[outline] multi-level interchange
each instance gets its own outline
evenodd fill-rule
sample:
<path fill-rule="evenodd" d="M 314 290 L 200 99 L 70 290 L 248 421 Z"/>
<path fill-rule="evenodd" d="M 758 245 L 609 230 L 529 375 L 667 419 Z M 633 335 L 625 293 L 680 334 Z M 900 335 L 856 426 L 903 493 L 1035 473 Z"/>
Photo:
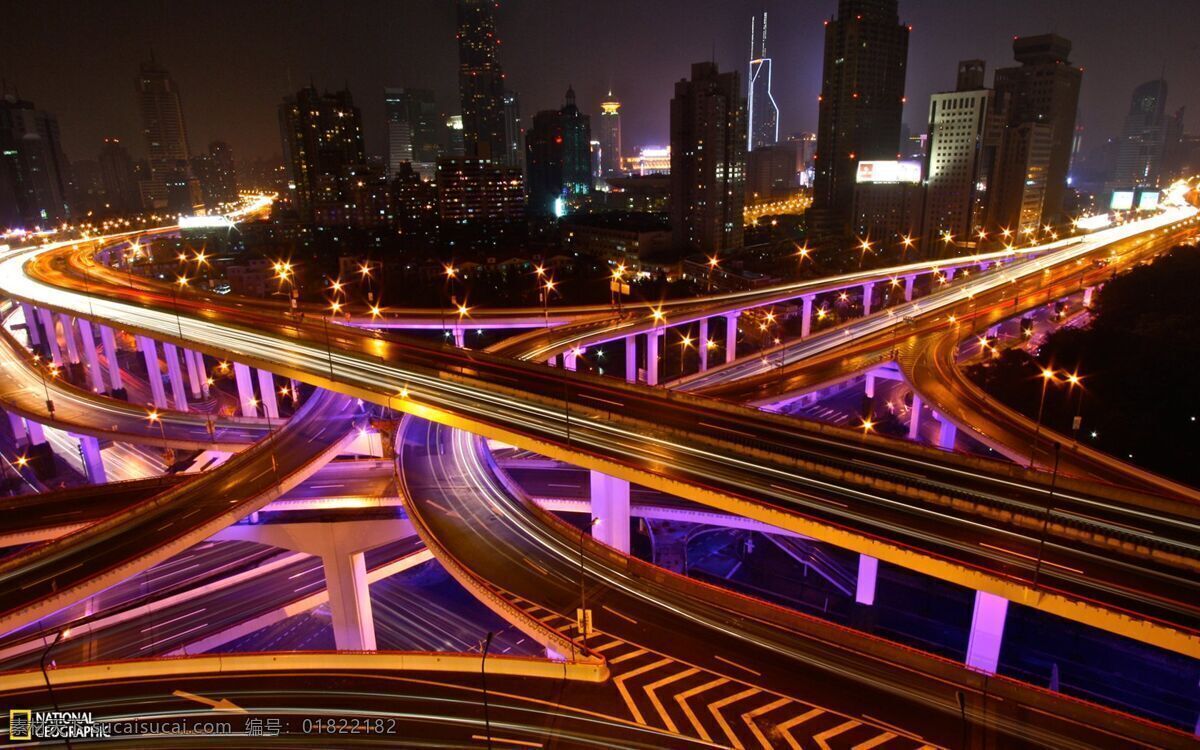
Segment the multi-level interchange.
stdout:
<path fill-rule="evenodd" d="M 672 747 L 1189 746 L 1190 732 L 996 673 L 1007 622 L 1017 607 L 1076 622 L 1195 659 L 1200 653 L 1196 492 L 1093 451 L 989 400 L 958 370 L 959 344 L 1096 284 L 1196 233 L 1198 212 L 1178 192 L 1153 216 L 1030 247 L 647 306 L 482 311 L 469 319 L 421 309 L 343 316 L 205 293 L 124 273 L 124 249 L 143 238 L 138 232 L 6 249 L 0 262 L 0 293 L 5 297 L 2 405 L 31 462 L 54 434 L 76 442 L 90 486 L 8 499 L 0 536 L 18 550 L 0 561 L 0 693 L 8 704 L 83 708 L 100 700 L 131 715 L 277 718 L 299 733 L 299 721 L 332 713 L 398 722 L 418 743 L 487 741 L 535 747 L 549 733 L 571 746 Z M 975 591 L 964 659 L 916 649 L 673 573 L 630 556 L 632 518 L 670 519 L 769 532 L 809 555 L 823 543 L 858 554 L 843 587 L 867 611 L 882 592 L 881 564 Z M 370 588 L 432 559 L 493 614 L 495 638 L 424 652 L 383 650 Z M 888 384 L 912 390 L 909 442 L 776 414 L 823 387 L 865 376 L 867 396 Z M 202 451 L 201 471 L 107 485 L 105 452 L 127 445 Z M 733 342 L 758 309 L 790 307 L 802 320 L 802 336 L 740 357 Z M 306 651 L 299 635 L 277 627 L 315 609 L 329 614 L 336 653 Z M 699 370 L 681 376 L 663 339 L 669 329 L 698 324 Z M 818 296 L 855 294 L 863 315 L 812 333 Z M 218 396 L 210 372 L 234 378 L 238 416 L 215 418 L 193 412 L 193 403 Z M 484 352 L 465 348 L 463 330 L 484 327 L 525 331 Z M 625 352 L 623 373 L 575 373 L 580 359 L 607 350 Z M 453 634 L 453 606 L 430 602 L 423 626 Z M 404 333 L 407 328 L 448 328 L 458 346 L 432 344 Z M 966 438 L 1011 460 L 976 458 L 954 449 Z M 249 199 L 234 220 L 270 209 L 266 197 Z M 275 628 L 281 651 L 251 636 Z M 561 519 L 590 516 L 590 535 Z"/>

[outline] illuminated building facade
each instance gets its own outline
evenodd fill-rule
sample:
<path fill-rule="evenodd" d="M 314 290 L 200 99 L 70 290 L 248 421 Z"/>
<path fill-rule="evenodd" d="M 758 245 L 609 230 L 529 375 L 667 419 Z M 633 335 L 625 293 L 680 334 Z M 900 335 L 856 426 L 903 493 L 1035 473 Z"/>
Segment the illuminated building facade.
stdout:
<path fill-rule="evenodd" d="M 526 135 L 526 165 L 531 213 L 541 215 L 562 215 L 568 198 L 590 194 L 592 186 L 590 118 L 579 111 L 573 89 L 568 89 L 564 106 L 558 110 L 546 110 L 535 114 L 531 128 Z"/>
<path fill-rule="evenodd" d="M 511 167 L 509 150 L 506 145 L 506 128 L 504 99 L 505 77 L 497 56 L 499 41 L 496 31 L 495 12 L 499 4 L 494 0 L 457 0 L 457 33 L 459 56 L 459 83 L 463 125 L 464 155 L 468 158 L 488 159 Z"/>
<path fill-rule="evenodd" d="M 525 212 L 525 189 L 520 169 L 499 166 L 484 159 L 443 158 L 438 161 L 436 182 L 440 239 L 442 246 L 475 248 L 499 246 L 523 236 Z"/>
<path fill-rule="evenodd" d="M 98 158 L 100 174 L 107 210 L 114 213 L 132 213 L 141 209 L 141 202 L 137 179 L 134 170 L 134 163 L 127 149 L 123 146 L 117 137 L 105 137 Z"/>
<path fill-rule="evenodd" d="M 145 208 L 162 209 L 188 214 L 203 202 L 199 184 L 191 172 L 189 143 L 178 88 L 167 70 L 153 60 L 141 64 L 136 83 L 139 108 L 149 161 L 149 177 L 140 184 Z"/>
<path fill-rule="evenodd" d="M 68 217 L 66 181 L 67 162 L 61 146 L 57 119 L 52 114 L 36 109 L 32 103 L 5 94 L 0 100 L 0 229 L 45 227 L 55 224 Z"/>
<path fill-rule="evenodd" d="M 607 97 L 601 102 L 601 113 L 599 119 L 600 164 L 599 171 L 601 177 L 622 173 L 622 165 L 621 119 L 620 114 L 621 103 L 613 97 L 610 90 Z"/>
<path fill-rule="evenodd" d="M 411 163 L 415 172 L 428 180 L 433 179 L 439 154 L 438 131 L 438 115 L 433 91 L 424 89 L 385 88 L 385 109 L 387 125 L 388 151 L 387 169 L 389 177 L 393 177 L 399 173 L 401 165 L 405 162 Z"/>
<path fill-rule="evenodd" d="M 748 141 L 751 150 L 774 145 L 779 141 L 779 109 L 772 94 L 772 60 L 768 57 L 766 48 L 768 21 L 767 13 L 763 12 L 762 18 L 760 42 L 756 37 L 756 29 L 757 17 L 752 18 L 751 39 L 751 56 L 748 81 Z"/>
<path fill-rule="evenodd" d="M 311 85 L 284 100 L 279 109 L 284 159 L 290 170 L 293 200 L 301 220 L 310 220 L 324 211 L 323 206 L 337 205 L 345 202 L 344 181 L 348 168 L 365 163 L 360 110 L 354 105 L 350 92 L 345 90 L 334 93 L 320 93 Z"/>
<path fill-rule="evenodd" d="M 1134 91 L 1119 143 L 1112 186 L 1124 188 L 1158 185 L 1162 169 L 1162 165 L 1171 118 L 1167 117 L 1166 102 L 1168 90 L 1166 80 L 1158 79 L 1140 85 Z"/>
<path fill-rule="evenodd" d="M 199 181 L 206 208 L 211 208 L 217 204 L 235 202 L 238 198 L 237 175 L 232 150 L 228 143 L 221 141 L 215 141 L 210 144 L 208 152 L 197 156 L 193 161 L 193 171 Z"/>
<path fill-rule="evenodd" d="M 720 73 L 714 62 L 692 64 L 691 78 L 677 81 L 670 111 L 671 145 L 671 220 L 674 247 L 678 250 L 708 254 L 743 246 L 746 145 L 744 105 L 736 72 Z"/>

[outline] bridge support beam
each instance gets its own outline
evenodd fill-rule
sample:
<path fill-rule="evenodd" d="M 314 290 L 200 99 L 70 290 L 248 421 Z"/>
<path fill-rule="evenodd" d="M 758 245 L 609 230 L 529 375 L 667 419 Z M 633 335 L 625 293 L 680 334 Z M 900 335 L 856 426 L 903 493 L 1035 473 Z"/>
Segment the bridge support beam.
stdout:
<path fill-rule="evenodd" d="M 88 481 L 92 484 L 103 484 L 107 482 L 106 474 L 97 437 L 83 435 L 72 435 L 78 442 L 81 456 Z"/>
<path fill-rule="evenodd" d="M 147 377 L 151 391 L 153 402 L 156 408 L 166 409 L 168 405 L 162 380 L 157 351 L 156 340 L 139 334 L 136 338 L 138 347 L 143 354 L 147 371 Z"/>
<path fill-rule="evenodd" d="M 907 275 L 904 280 L 904 294 L 906 302 L 911 302 L 914 295 L 914 291 L 916 275 L 914 274 Z"/>
<path fill-rule="evenodd" d="M 657 330 L 653 330 L 646 333 L 646 384 L 652 386 L 658 385 L 659 380 L 659 338 L 660 334 Z"/>
<path fill-rule="evenodd" d="M 163 350 L 163 356 L 166 361 L 169 381 L 171 386 L 172 394 L 175 408 L 183 413 L 188 411 L 188 404 L 187 393 L 183 382 L 181 366 L 180 367 L 178 348 L 173 344 L 165 342 L 162 344 Z"/>
<path fill-rule="evenodd" d="M 943 274 L 945 279 L 948 283 L 952 281 L 956 273 L 957 269 L 956 267 L 951 267 L 944 270 Z"/>
<path fill-rule="evenodd" d="M 624 338 L 625 348 L 625 378 L 627 383 L 637 383 L 637 335 L 631 335 Z"/>
<path fill-rule="evenodd" d="M 726 314 L 725 363 L 731 363 L 736 359 L 737 353 L 737 345 L 738 323 L 740 316 L 740 312 Z"/>
<path fill-rule="evenodd" d="M 25 423 L 27 431 L 28 441 L 28 445 L 32 446 L 46 443 L 47 441 L 45 434 L 44 429 L 42 424 L 32 420 L 26 419 Z"/>
<path fill-rule="evenodd" d="M 63 367 L 63 360 L 61 351 L 56 333 L 55 325 L 51 311 L 45 308 L 38 308 L 37 312 L 51 357 L 52 363 L 59 367 Z"/>
<path fill-rule="evenodd" d="M 865 396 L 872 400 L 875 396 L 876 376 L 873 371 L 868 371 L 865 375 L 865 382 L 864 386 L 865 390 Z"/>
<path fill-rule="evenodd" d="M 581 348 L 574 348 L 563 353 L 563 368 L 570 371 L 576 371 L 578 356 L 584 352 L 585 350 Z"/>
<path fill-rule="evenodd" d="M 20 306 L 22 310 L 29 342 L 31 346 L 35 347 L 40 345 L 42 341 L 42 337 L 39 331 L 37 321 L 37 315 L 34 308 L 30 303 L 22 302 Z"/>
<path fill-rule="evenodd" d="M 993 675 L 997 670 L 1005 623 L 1009 601 L 1003 597 L 977 590 L 974 606 L 965 662 L 967 667 Z"/>
<path fill-rule="evenodd" d="M 235 362 L 234 367 L 235 381 L 237 387 L 239 404 L 242 416 L 251 417 L 257 416 L 256 401 L 249 366 Z"/>
<path fill-rule="evenodd" d="M 878 559 L 867 555 L 859 554 L 855 597 L 856 603 L 870 606 L 874 604 L 878 566 Z"/>
<path fill-rule="evenodd" d="M 938 447 L 947 450 L 953 450 L 955 445 L 957 428 L 953 423 L 946 419 L 944 415 L 939 415 L 940 423 L 938 441 Z"/>
<path fill-rule="evenodd" d="M 100 325 L 100 336 L 108 371 L 109 381 L 111 388 L 110 392 L 123 389 L 123 381 L 117 354 L 117 348 L 113 329 L 105 325 Z"/>
<path fill-rule="evenodd" d="M 708 349 L 707 345 L 709 332 L 708 329 L 708 318 L 702 318 L 698 324 L 698 332 L 697 349 L 699 357 L 699 372 L 705 372 L 708 368 Z"/>
<path fill-rule="evenodd" d="M 13 412 L 6 412 L 12 434 L 15 442 L 19 444 L 23 441 L 28 442 L 29 437 L 24 418 Z"/>
<path fill-rule="evenodd" d="M 79 364 L 80 360 L 80 355 L 78 346 L 75 335 L 74 317 L 64 313 L 60 313 L 58 317 L 63 329 L 63 338 L 66 345 L 68 362 L 71 364 Z"/>
<path fill-rule="evenodd" d="M 592 533 L 596 539 L 627 554 L 630 550 L 630 485 L 628 481 L 616 478 L 593 470 L 590 474 L 590 491 L 592 515 Z"/>
<path fill-rule="evenodd" d="M 455 346 L 459 348 L 465 348 L 465 329 L 460 326 L 455 326 L 453 329 L 453 338 Z"/>
<path fill-rule="evenodd" d="M 257 376 L 262 405 L 266 416 L 272 419 L 279 419 L 279 414 L 278 405 L 274 383 L 273 374 L 269 370 L 257 369 Z"/>
<path fill-rule="evenodd" d="M 910 418 L 908 434 L 909 439 L 915 440 L 919 439 L 920 422 L 920 418 L 922 406 L 922 401 L 919 395 L 914 392 L 910 414 Z"/>
<path fill-rule="evenodd" d="M 376 650 L 376 641 L 364 552 L 340 554 L 335 550 L 321 557 L 325 575 L 336 648 L 340 650 Z"/>
<path fill-rule="evenodd" d="M 97 347 L 93 328 L 91 322 L 83 318 L 78 318 L 77 323 L 82 343 L 84 356 L 87 364 L 89 381 L 93 390 L 97 393 L 105 393 L 105 386 L 102 371 L 100 367 Z"/>
<path fill-rule="evenodd" d="M 871 314 L 873 299 L 874 282 L 863 283 L 862 299 L 863 315 L 866 316 Z"/>
<path fill-rule="evenodd" d="M 185 348 L 182 351 L 185 367 L 187 371 L 189 388 L 192 399 L 201 399 L 203 393 L 201 385 L 202 379 L 202 369 L 198 368 L 195 357 L 196 353 L 192 350 Z"/>
<path fill-rule="evenodd" d="M 804 339 L 809 337 L 811 330 L 811 324 L 814 300 L 816 295 L 804 295 L 802 298 L 802 317 L 801 338 Z"/>
<path fill-rule="evenodd" d="M 1084 289 L 1082 303 L 1083 307 L 1091 307 L 1092 305 L 1095 286 L 1089 286 Z"/>

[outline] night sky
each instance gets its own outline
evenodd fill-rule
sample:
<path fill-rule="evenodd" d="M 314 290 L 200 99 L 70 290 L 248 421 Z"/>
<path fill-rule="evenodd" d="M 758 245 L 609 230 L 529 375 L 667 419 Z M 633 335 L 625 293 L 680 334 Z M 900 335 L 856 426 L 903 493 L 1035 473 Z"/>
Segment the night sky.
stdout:
<path fill-rule="evenodd" d="M 139 62 L 152 47 L 180 85 L 193 151 L 216 139 L 229 140 L 239 158 L 278 155 L 280 148 L 275 108 L 283 95 L 312 79 L 320 87 L 349 86 L 364 114 L 368 152 L 384 153 L 382 89 L 389 85 L 433 88 L 445 112 L 458 112 L 453 3 L 449 0 L 252 0 L 192 2 L 181 0 L 5 0 L 0 16 L 7 28 L 0 46 L 0 72 L 23 97 L 58 115 L 69 158 L 95 158 L 102 136 L 117 135 L 142 154 L 133 84 Z M 775 64 L 774 92 L 782 110 L 782 133 L 815 129 L 824 20 L 837 10 L 834 0 L 505 0 L 500 9 L 501 60 L 512 88 L 520 94 L 525 123 L 536 110 L 559 106 L 568 83 L 574 83 L 583 111 L 596 115 L 600 98 L 610 84 L 621 100 L 626 147 L 666 143 L 672 82 L 687 75 L 690 63 L 715 56 L 722 69 L 734 67 L 745 77 L 751 14 L 770 11 L 769 51 Z M 900 0 L 901 19 L 915 26 L 910 43 L 906 122 L 921 132 L 930 92 L 952 88 L 958 59 L 984 57 L 990 71 L 1011 61 L 1011 36 L 1056 31 L 1074 41 L 1073 61 L 1085 67 L 1081 114 L 1086 148 L 1118 133 L 1134 86 L 1167 70 L 1169 110 L 1187 105 L 1186 131 L 1200 132 L 1200 13 L 1194 0 Z"/>

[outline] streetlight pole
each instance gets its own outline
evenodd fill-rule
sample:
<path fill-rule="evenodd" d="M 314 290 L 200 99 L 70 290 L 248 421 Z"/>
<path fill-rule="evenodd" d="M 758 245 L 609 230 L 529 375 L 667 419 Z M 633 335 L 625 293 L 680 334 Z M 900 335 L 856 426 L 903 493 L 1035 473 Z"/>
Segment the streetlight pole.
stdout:
<path fill-rule="evenodd" d="M 1041 376 L 1043 380 L 1038 412 L 1033 439 L 1031 447 L 1029 468 L 1032 469 L 1035 463 L 1038 446 L 1040 431 L 1044 410 L 1044 405 L 1048 386 L 1051 381 L 1055 380 L 1056 374 L 1054 370 L 1046 368 L 1042 370 Z"/>
<path fill-rule="evenodd" d="M 1054 441 L 1054 457 L 1052 477 L 1045 507 L 1043 523 L 1040 536 L 1038 553 L 1032 585 L 1036 589 L 1040 572 L 1042 566 L 1046 534 L 1051 513 L 1058 471 L 1061 445 L 1058 441 Z"/>

